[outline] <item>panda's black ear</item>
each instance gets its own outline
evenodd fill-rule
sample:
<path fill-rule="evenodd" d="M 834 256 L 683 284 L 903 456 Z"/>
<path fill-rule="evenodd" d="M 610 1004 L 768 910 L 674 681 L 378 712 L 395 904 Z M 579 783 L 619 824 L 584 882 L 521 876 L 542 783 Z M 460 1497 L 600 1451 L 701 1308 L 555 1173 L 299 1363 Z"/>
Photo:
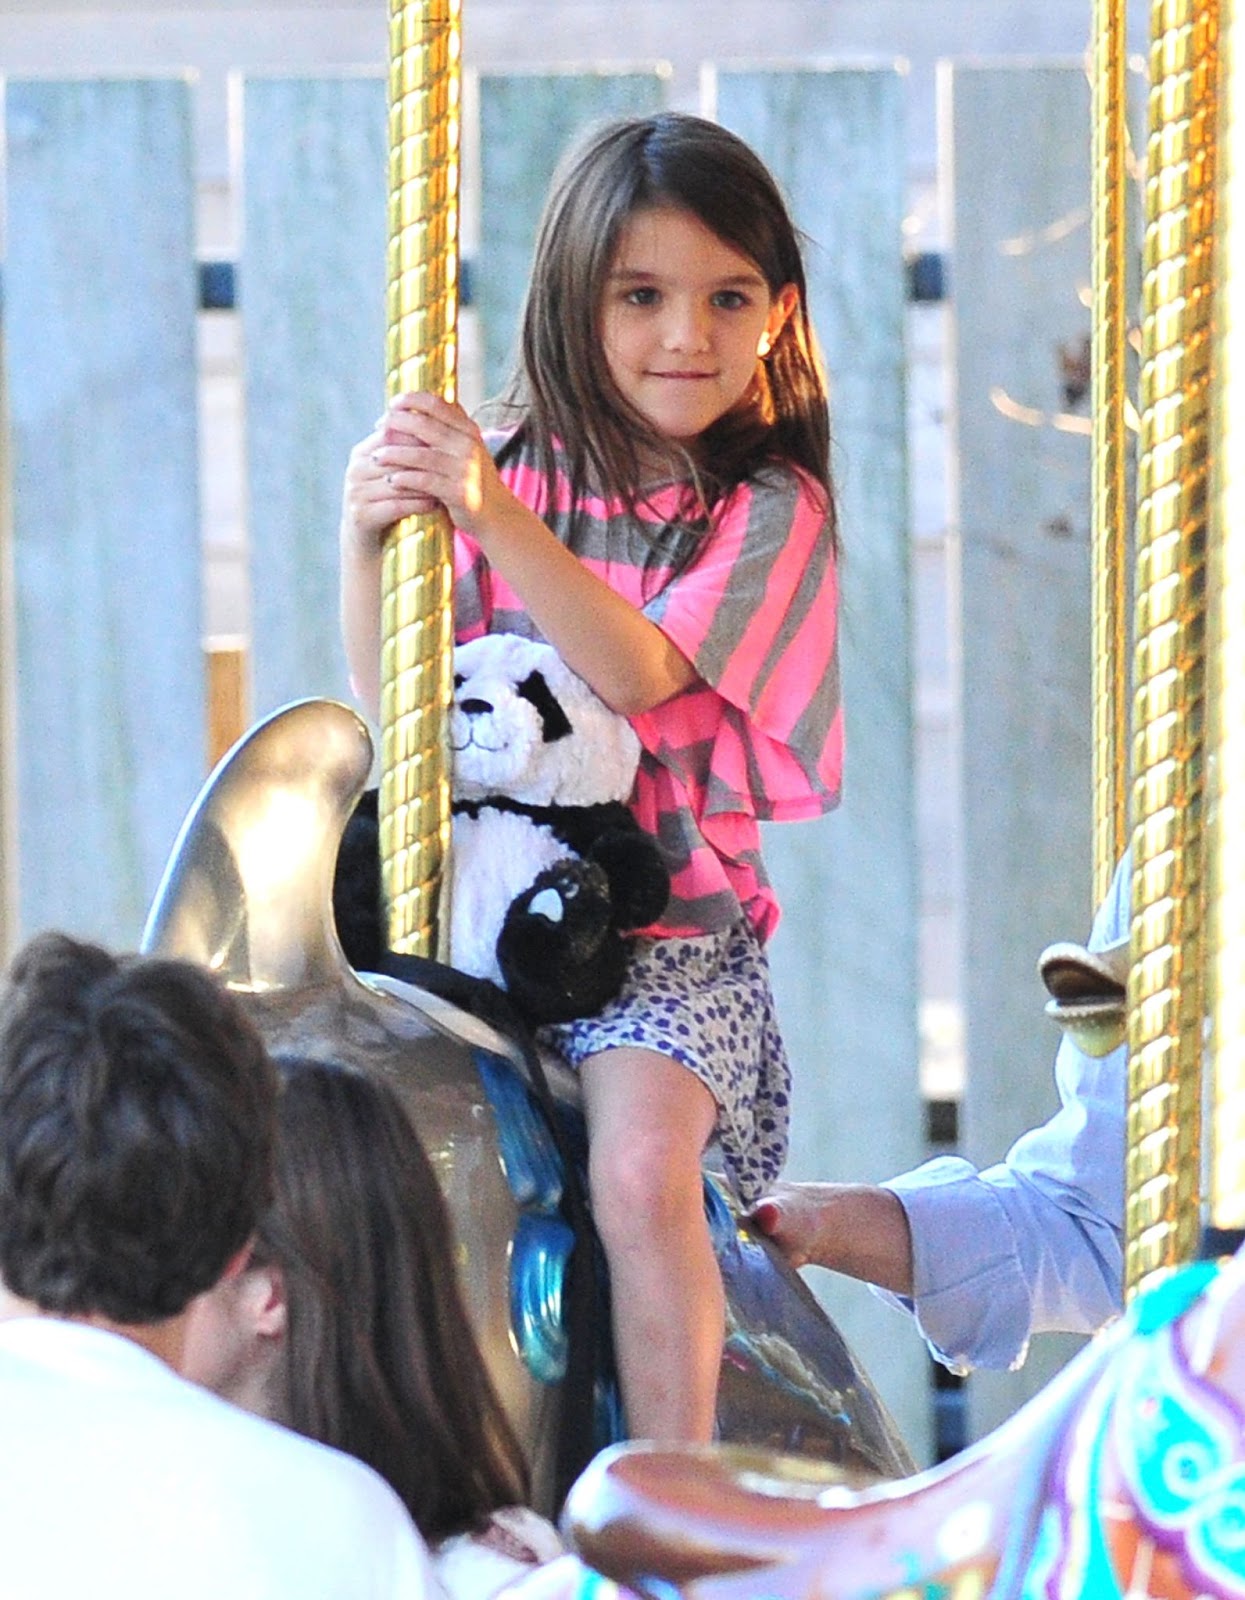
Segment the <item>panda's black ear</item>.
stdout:
<path fill-rule="evenodd" d="M 544 676 L 539 670 L 534 670 L 516 687 L 517 696 L 527 699 L 536 709 L 541 719 L 543 743 L 553 742 L 569 735 L 573 730 L 570 722 Z"/>

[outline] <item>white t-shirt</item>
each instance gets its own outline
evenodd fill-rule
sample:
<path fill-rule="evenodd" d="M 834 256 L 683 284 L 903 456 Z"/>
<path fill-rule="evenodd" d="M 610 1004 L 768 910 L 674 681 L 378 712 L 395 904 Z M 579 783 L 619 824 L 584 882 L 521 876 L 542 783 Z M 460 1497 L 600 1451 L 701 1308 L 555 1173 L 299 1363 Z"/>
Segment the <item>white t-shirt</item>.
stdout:
<path fill-rule="evenodd" d="M 160 1360 L 124 1336 L 46 1316 L 0 1322 L 0 1593 L 8 1600 L 354 1600 L 438 1600 L 441 1594 L 425 1547 L 397 1496 L 377 1475 L 357 1461 L 240 1410 L 179 1377 Z"/>

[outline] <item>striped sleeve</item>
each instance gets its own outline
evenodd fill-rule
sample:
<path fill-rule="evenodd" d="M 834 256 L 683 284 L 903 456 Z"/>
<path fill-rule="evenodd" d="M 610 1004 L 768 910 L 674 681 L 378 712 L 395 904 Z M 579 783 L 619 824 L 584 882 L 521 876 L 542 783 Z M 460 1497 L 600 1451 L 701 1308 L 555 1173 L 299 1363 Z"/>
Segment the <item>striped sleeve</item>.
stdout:
<path fill-rule="evenodd" d="M 837 582 L 830 522 L 815 486 L 792 470 L 775 470 L 734 493 L 696 559 L 645 607 L 645 611 L 690 660 L 710 692 L 700 685 L 635 721 L 643 743 L 667 763 L 680 751 L 679 766 L 709 774 L 705 814 L 742 810 L 764 820 L 793 820 L 817 815 L 838 803 L 844 747 L 837 653 Z"/>

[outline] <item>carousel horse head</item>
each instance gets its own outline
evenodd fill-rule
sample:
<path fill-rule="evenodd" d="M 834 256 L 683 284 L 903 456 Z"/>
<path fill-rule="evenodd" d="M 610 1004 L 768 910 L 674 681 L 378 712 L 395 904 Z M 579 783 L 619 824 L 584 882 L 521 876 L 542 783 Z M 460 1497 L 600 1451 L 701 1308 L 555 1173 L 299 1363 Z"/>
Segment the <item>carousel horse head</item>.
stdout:
<path fill-rule="evenodd" d="M 1202 1263 L 1183 1269 L 1143 1295 L 1040 1394 L 993 1434 L 949 1462 L 900 1484 L 820 1484 L 804 1462 L 716 1448 L 617 1447 L 597 1459 L 570 1492 L 565 1521 L 575 1546 L 592 1567 L 649 1595 L 683 1594 L 697 1600 L 872 1600 L 1034 1600 L 1037 1596 L 1101 1600 L 1204 1600 L 1245 1596 L 1245 1259 L 1240 1254 L 1223 1267 Z"/>
<path fill-rule="evenodd" d="M 1086 1055 L 1102 1058 L 1123 1043 L 1127 1026 L 1126 1005 L 1131 940 L 1127 938 L 1096 952 L 1076 943 L 1060 942 L 1048 946 L 1039 958 L 1038 970 L 1049 993 L 1046 1012 L 1070 1037 Z"/>

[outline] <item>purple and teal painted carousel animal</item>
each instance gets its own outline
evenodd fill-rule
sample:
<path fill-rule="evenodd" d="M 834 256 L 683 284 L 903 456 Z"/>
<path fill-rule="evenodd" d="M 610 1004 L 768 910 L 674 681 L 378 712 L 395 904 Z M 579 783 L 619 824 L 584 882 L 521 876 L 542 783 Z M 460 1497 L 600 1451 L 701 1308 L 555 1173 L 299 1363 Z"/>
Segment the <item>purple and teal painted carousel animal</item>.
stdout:
<path fill-rule="evenodd" d="M 804 1461 L 733 1450 L 619 1446 L 602 1454 L 572 1490 L 565 1519 L 575 1545 L 590 1566 L 646 1595 L 707 1600 L 1072 1600 L 1228 1600 L 1245 1594 L 1245 1255 L 1222 1264 L 1198 1263 L 1182 1269 L 1136 1298 L 1127 1313 L 1091 1344 L 1044 1391 L 988 1438 L 949 1462 L 904 1482 L 819 1484 Z"/>

